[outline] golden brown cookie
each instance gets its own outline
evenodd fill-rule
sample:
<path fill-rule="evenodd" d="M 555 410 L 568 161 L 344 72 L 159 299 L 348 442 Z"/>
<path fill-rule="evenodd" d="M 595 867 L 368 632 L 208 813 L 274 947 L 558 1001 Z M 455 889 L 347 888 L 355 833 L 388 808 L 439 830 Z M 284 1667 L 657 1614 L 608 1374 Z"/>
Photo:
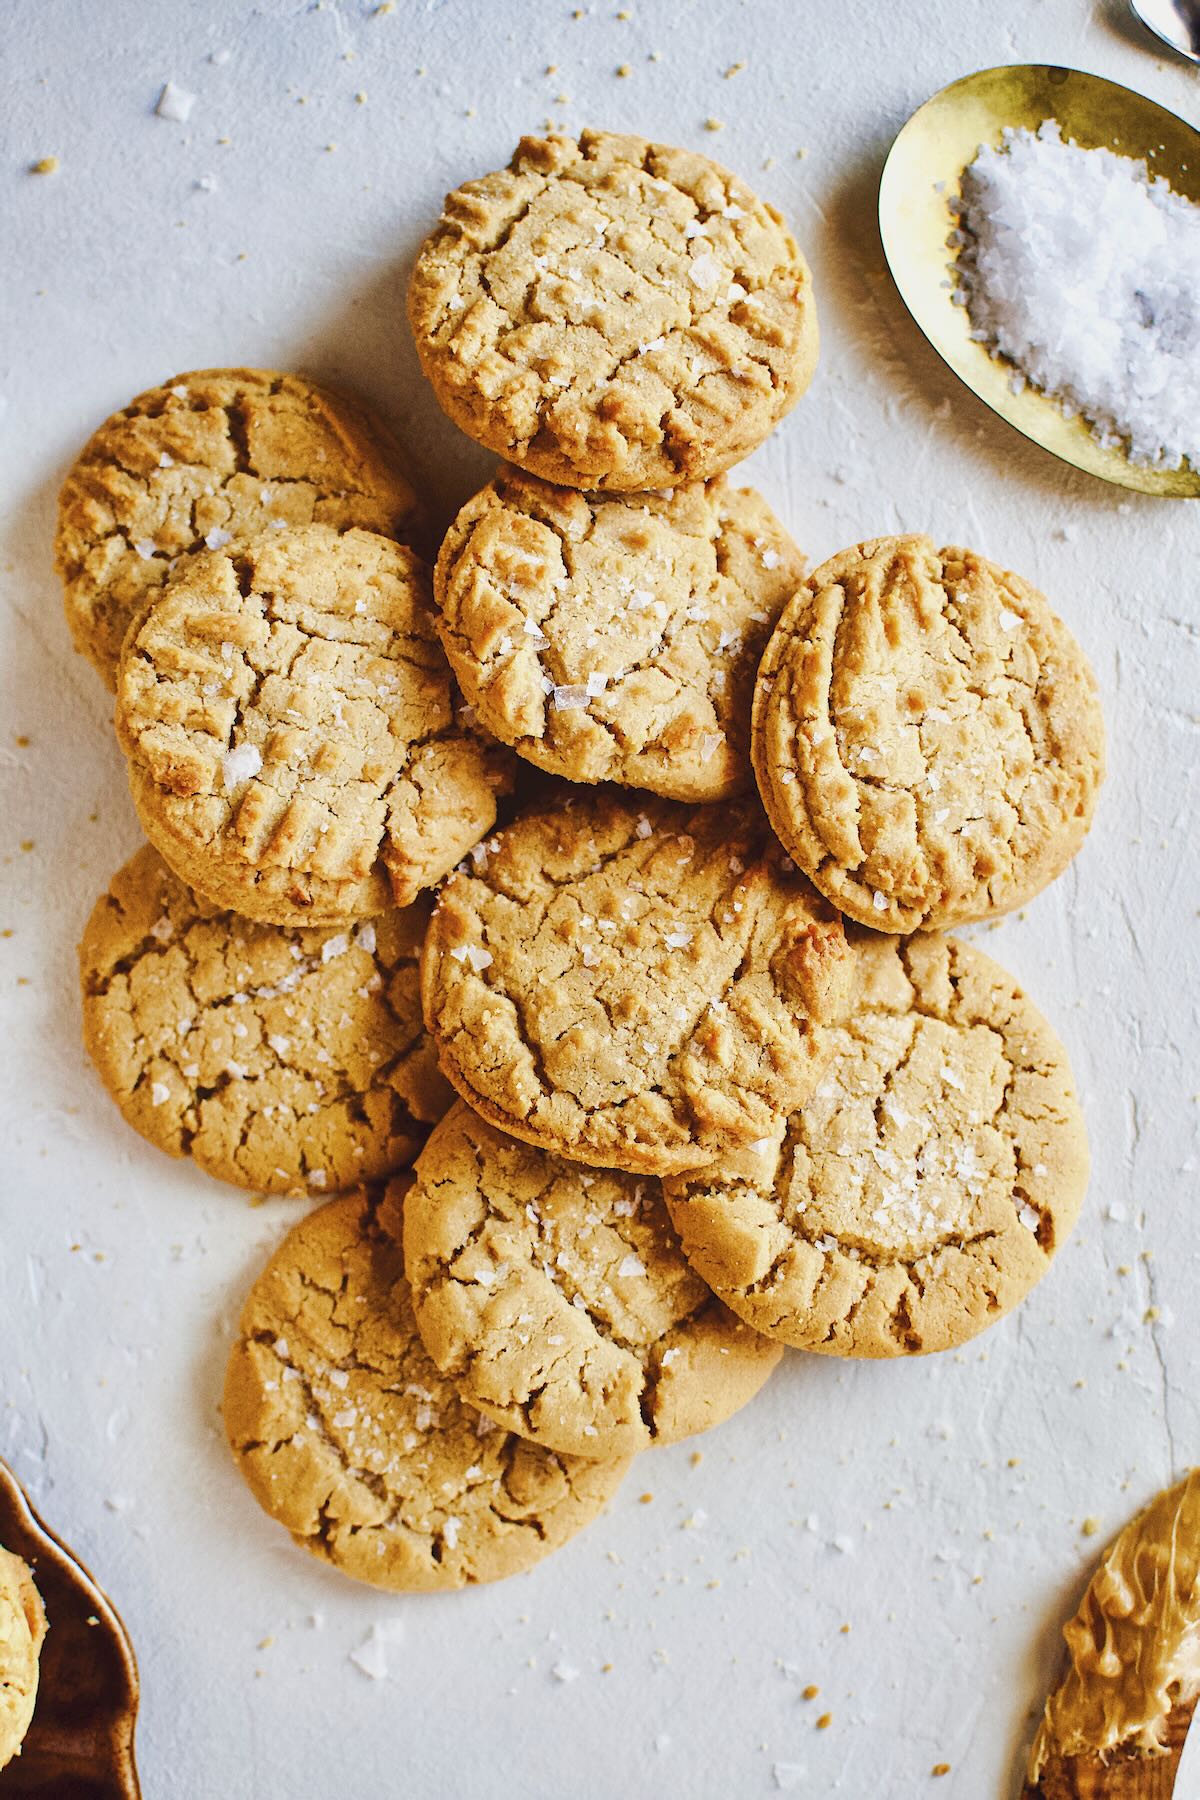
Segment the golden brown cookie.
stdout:
<path fill-rule="evenodd" d="M 670 1223 L 657 1179 L 577 1166 L 503 1134 L 460 1102 L 434 1131 L 419 1159 L 404 1211 L 405 1264 L 419 1330 L 438 1367 L 455 1380 L 465 1399 L 504 1427 L 561 1453 L 606 1458 L 672 1442 L 720 1423 L 756 1395 L 780 1359 L 782 1348 L 753 1332 L 722 1305 L 688 1266 Z"/>
<path fill-rule="evenodd" d="M 409 903 L 457 862 L 494 822 L 496 793 L 508 780 L 508 754 L 456 721 L 450 671 L 434 631 L 428 570 L 411 551 L 375 534 L 313 526 L 189 557 L 157 593 L 126 639 L 118 681 L 116 726 L 128 758 L 132 796 L 147 836 L 181 878 L 218 905 L 280 925 L 343 922 Z"/>
<path fill-rule="evenodd" d="M 335 933 L 326 928 L 282 928 L 251 922 L 207 903 L 178 880 L 147 845 L 120 869 L 93 910 L 80 945 L 84 1042 L 106 1086 L 129 1124 L 153 1144 L 175 1156 L 189 1155 L 206 1173 L 253 1191 L 282 1194 L 331 1193 L 406 1166 L 452 1099 L 422 1025 L 417 966 L 430 907 L 426 900 Z"/>
<path fill-rule="evenodd" d="M 839 919 L 783 857 L 755 805 L 691 808 L 602 790 L 529 813 L 485 845 L 443 886 L 421 959 L 424 1010 L 445 1074 L 476 1110 L 504 1131 L 579 1162 L 656 1174 L 696 1167 L 738 1144 L 763 1137 L 812 1092 L 829 1048 L 823 1024 L 841 1015 L 854 966 Z"/>
<path fill-rule="evenodd" d="M 663 494 L 583 495 L 506 467 L 462 509 L 443 543 L 434 574 L 440 636 L 463 693 L 488 731 L 542 768 L 576 782 L 610 781 L 693 802 L 725 798 L 750 784 L 748 721 L 756 669 L 773 624 L 803 578 L 804 559 L 759 495 L 718 478 Z"/>
<path fill-rule="evenodd" d="M 804 1349 L 861 1357 L 895 1356 L 953 1348 L 1002 1316 L 1041 1278 L 1078 1215 L 1089 1171 L 1086 1135 L 1065 1051 L 1050 1027 L 1004 970 L 971 946 L 933 934 L 905 940 L 865 935 L 858 948 L 862 984 L 849 1024 L 835 1032 L 833 1060 L 815 1095 L 769 1142 L 742 1150 L 715 1169 L 665 1182 L 667 1204 L 690 1261 L 723 1300 L 757 1330 Z"/>
<path fill-rule="evenodd" d="M 74 644 L 112 688 L 125 631 L 180 554 L 256 535 L 261 531 L 321 522 L 340 530 L 358 526 L 423 548 L 427 525 L 395 439 L 361 404 L 288 374 L 254 369 L 194 370 L 140 395 L 96 430 L 71 468 L 60 496 L 55 552 Z"/>
<path fill-rule="evenodd" d="M 763 441 L 808 386 L 817 358 L 817 327 L 809 270 L 781 216 L 732 175 L 703 156 L 624 135 L 587 131 L 576 141 L 563 136 L 523 137 L 508 168 L 469 182 L 447 197 L 440 221 L 420 252 L 409 290 L 409 316 L 421 362 L 445 411 L 460 428 L 488 448 L 546 480 L 584 489 L 641 490 L 705 479 L 726 469 Z"/>
<path fill-rule="evenodd" d="M 223 1393 L 225 1425 L 238 1466 L 260 1505 L 303 1546 L 351 1577 L 393 1590 L 447 1589 L 519 1573 L 565 1542 L 605 1509 L 629 1463 L 563 1458 L 505 1432 L 464 1403 L 424 1350 L 415 1325 L 400 1251 L 401 1210 L 408 1177 L 397 1177 L 382 1200 L 369 1190 L 341 1196 L 309 1215 L 289 1233 L 246 1298 Z"/>
<path fill-rule="evenodd" d="M 1086 836 L 1104 772 L 1104 730 L 1094 677 L 1078 644 L 1035 588 L 968 550 L 937 550 L 926 537 L 880 538 L 848 549 L 815 570 L 779 622 L 762 662 L 753 706 L 752 753 L 762 799 L 785 848 L 841 911 L 865 924 L 896 933 L 940 929 L 1012 909 L 1034 896 L 1067 866 Z"/>
<path fill-rule="evenodd" d="M 47 1629 L 45 1613 L 29 1567 L 17 1556 L 0 1547 L 0 1770 L 17 1757 L 32 1720 L 38 1691 L 40 1649 Z"/>

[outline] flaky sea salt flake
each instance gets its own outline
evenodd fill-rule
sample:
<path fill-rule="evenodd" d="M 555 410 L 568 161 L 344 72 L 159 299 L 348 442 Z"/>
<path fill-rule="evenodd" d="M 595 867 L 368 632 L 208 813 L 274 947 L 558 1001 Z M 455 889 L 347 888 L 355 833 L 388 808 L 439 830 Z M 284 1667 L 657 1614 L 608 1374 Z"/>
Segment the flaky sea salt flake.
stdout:
<path fill-rule="evenodd" d="M 692 260 L 689 269 L 689 275 L 693 284 L 703 292 L 710 292 L 717 287 L 721 275 L 720 266 L 715 257 L 708 253 L 703 253 Z"/>
<path fill-rule="evenodd" d="M 172 122 L 186 123 L 191 115 L 196 99 L 195 95 L 179 86 L 173 80 L 168 80 L 163 87 L 155 107 L 155 115 Z"/>
<path fill-rule="evenodd" d="M 257 747 L 247 742 L 242 742 L 225 753 L 222 762 L 223 781 L 226 792 L 230 792 L 242 783 L 255 777 L 262 769 L 262 755 Z"/>
<path fill-rule="evenodd" d="M 469 944 L 462 944 L 452 948 L 450 952 L 451 958 L 461 963 L 468 963 L 473 971 L 479 973 L 493 963 L 493 954 L 480 946 Z"/>

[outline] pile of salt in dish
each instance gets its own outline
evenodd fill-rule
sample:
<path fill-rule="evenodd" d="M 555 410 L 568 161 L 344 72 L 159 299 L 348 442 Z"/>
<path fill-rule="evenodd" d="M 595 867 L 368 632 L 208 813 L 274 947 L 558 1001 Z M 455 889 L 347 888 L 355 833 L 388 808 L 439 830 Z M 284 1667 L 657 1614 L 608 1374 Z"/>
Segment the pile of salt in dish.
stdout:
<path fill-rule="evenodd" d="M 982 147 L 964 174 L 952 247 L 958 249 L 956 302 L 967 308 L 974 338 L 1012 364 L 1015 392 L 1029 382 L 1057 401 L 1068 417 L 1082 414 L 1102 445 L 1127 444 L 1131 461 L 1160 468 L 1200 467 L 1200 206 L 1178 194 L 1143 161 L 1064 140 L 1058 121 L 1046 120 L 1037 131 L 1009 127 L 998 148 Z"/>

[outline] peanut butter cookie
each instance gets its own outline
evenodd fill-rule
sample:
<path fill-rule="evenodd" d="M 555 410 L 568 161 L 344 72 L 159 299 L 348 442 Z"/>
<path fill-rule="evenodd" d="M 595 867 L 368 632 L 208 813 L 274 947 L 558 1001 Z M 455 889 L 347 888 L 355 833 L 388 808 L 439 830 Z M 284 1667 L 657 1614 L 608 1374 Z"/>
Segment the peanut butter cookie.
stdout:
<path fill-rule="evenodd" d="M 355 1579 L 393 1590 L 450 1589 L 520 1573 L 569 1539 L 605 1509 L 629 1463 L 560 1457 L 501 1429 L 465 1404 L 425 1351 L 415 1327 L 399 1243 L 406 1177 L 398 1177 L 382 1199 L 370 1190 L 339 1197 L 309 1215 L 289 1233 L 249 1293 L 228 1367 L 224 1397 L 225 1425 L 238 1467 L 262 1507 L 303 1547 Z"/>
<path fill-rule="evenodd" d="M 122 1116 L 147 1140 L 174 1156 L 190 1156 L 205 1172 L 240 1187 L 275 1194 L 331 1193 L 406 1166 L 452 1099 L 421 1021 L 417 962 L 430 908 L 424 900 L 333 935 L 327 928 L 283 928 L 254 923 L 205 902 L 177 879 L 148 845 L 121 868 L 94 909 L 80 944 L 84 1042 Z"/>
<path fill-rule="evenodd" d="M 0 1770 L 17 1757 L 32 1720 L 38 1691 L 40 1650 L 46 1631 L 46 1619 L 42 1603 L 29 1568 L 17 1555 L 0 1548 Z"/>
<path fill-rule="evenodd" d="M 494 822 L 497 789 L 508 781 L 508 753 L 463 728 L 454 717 L 451 674 L 434 630 L 428 570 L 411 551 L 375 534 L 313 526 L 188 557 L 128 633 L 118 679 L 116 731 L 130 761 L 130 788 L 146 834 L 180 878 L 220 906 L 280 925 L 345 922 L 406 904 L 450 869 Z"/>
<path fill-rule="evenodd" d="M 487 730 L 538 766 L 575 782 L 611 781 L 688 801 L 726 798 L 750 783 L 748 720 L 757 665 L 773 625 L 802 580 L 805 561 L 759 495 L 718 478 L 661 495 L 584 495 L 505 468 L 461 510 L 443 543 L 434 575 L 442 642 L 463 692 Z"/>
<path fill-rule="evenodd" d="M 742 1150 L 715 1169 L 665 1183 L 666 1200 L 689 1260 L 720 1297 L 755 1329 L 798 1347 L 845 1356 L 886 1357 L 947 1349 L 960 1344 L 1008 1312 L 1041 1277 L 1077 1218 L 1088 1175 L 1088 1143 L 1065 1052 L 1054 1033 L 1007 973 L 980 952 L 954 939 L 921 935 L 908 940 L 871 937 L 860 943 L 861 988 L 850 1022 L 836 1032 L 833 1060 L 814 1097 L 765 1143 Z"/>
<path fill-rule="evenodd" d="M 666 1444 L 718 1424 L 755 1396 L 780 1359 L 781 1348 L 750 1330 L 714 1297 L 683 1257 L 656 1179 L 580 1167 L 504 1135 L 460 1102 L 433 1132 L 418 1162 L 404 1217 L 405 1264 L 421 1337 L 441 1370 L 454 1378 L 467 1401 L 508 1429 L 561 1453 L 606 1458 Z"/>
<path fill-rule="evenodd" d="M 404 471 L 402 452 L 391 434 L 358 403 L 288 374 L 250 369 L 192 371 L 140 395 L 96 430 L 70 470 L 60 496 L 55 562 L 65 585 L 66 612 L 75 646 L 113 687 L 125 630 L 180 554 L 253 536 L 261 531 L 323 522 L 340 530 L 360 526 L 423 548 L 427 527 L 422 507 Z"/>
<path fill-rule="evenodd" d="M 524 469 L 563 486 L 626 491 L 677 485 L 719 474 L 762 442 L 808 386 L 816 362 L 817 333 L 810 272 L 781 216 L 736 178 L 703 156 L 631 136 L 587 131 L 579 139 L 523 137 L 508 169 L 469 182 L 447 197 L 439 224 L 419 254 L 409 291 L 409 315 L 420 359 L 444 410 L 468 435 Z"/>
<path fill-rule="evenodd" d="M 655 1174 L 695 1167 L 738 1145 L 768 1135 L 813 1091 L 830 1045 L 822 1024 L 839 1016 L 848 997 L 853 963 L 839 919 L 780 853 L 756 806 L 689 808 L 650 798 L 644 806 L 605 790 L 529 813 L 474 853 L 474 870 L 458 870 L 442 889 L 422 955 L 422 1000 L 443 1070 L 473 1108 L 501 1129 L 578 1162 Z"/>
<path fill-rule="evenodd" d="M 966 549 L 937 550 L 926 537 L 880 538 L 846 550 L 817 569 L 786 610 L 762 660 L 754 702 L 752 749 L 759 787 L 771 821 L 789 853 L 839 909 L 868 926 L 897 933 L 944 928 L 1009 910 L 1030 899 L 1066 868 L 1087 834 L 1104 770 L 1104 730 L 1094 677 L 1078 644 L 1035 588 Z"/>

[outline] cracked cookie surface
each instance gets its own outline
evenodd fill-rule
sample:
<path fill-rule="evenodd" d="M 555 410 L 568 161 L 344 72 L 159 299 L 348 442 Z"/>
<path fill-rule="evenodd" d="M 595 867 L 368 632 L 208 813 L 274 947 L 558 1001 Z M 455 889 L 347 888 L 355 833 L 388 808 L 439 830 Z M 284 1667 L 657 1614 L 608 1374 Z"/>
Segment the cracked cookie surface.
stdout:
<path fill-rule="evenodd" d="M 46 1630 L 45 1612 L 30 1569 L 19 1556 L 0 1547 L 0 1770 L 18 1754 L 33 1718 L 38 1688 L 40 1651 Z"/>
<path fill-rule="evenodd" d="M 55 551 L 73 641 L 112 688 L 127 627 L 182 554 L 274 529 L 315 523 L 372 530 L 421 548 L 427 528 L 423 509 L 404 471 L 402 453 L 391 434 L 358 403 L 288 374 L 252 369 L 190 371 L 141 394 L 94 433 L 71 468 L 60 495 Z"/>
<path fill-rule="evenodd" d="M 155 596 L 126 639 L 118 680 L 116 726 L 128 759 L 132 797 L 147 836 L 181 878 L 214 902 L 276 924 L 331 923 L 377 915 L 393 904 L 406 905 L 453 866 L 495 821 L 496 794 L 509 780 L 510 753 L 464 729 L 454 715 L 452 677 L 433 626 L 429 571 L 411 551 L 375 534 L 311 527 L 191 556 Z"/>
<path fill-rule="evenodd" d="M 840 910 L 870 927 L 900 933 L 944 928 L 1019 907 L 1064 870 L 1087 834 L 1104 771 L 1104 726 L 1092 672 L 1077 642 L 1035 588 L 966 549 L 936 549 L 926 537 L 874 539 L 843 552 L 815 570 L 782 617 L 761 664 L 754 702 L 752 750 L 759 787 L 772 824 L 792 856 Z"/>
<path fill-rule="evenodd" d="M 264 1194 L 323 1194 L 378 1178 L 408 1164 L 453 1099 L 422 1023 L 417 965 L 430 907 L 424 900 L 335 934 L 327 928 L 282 928 L 251 922 L 206 902 L 175 877 L 148 845 L 121 867 L 94 909 L 79 946 L 85 1044 L 108 1090 L 129 1124 L 151 1143 L 175 1156 L 188 1156 L 215 1178 Z"/>
<path fill-rule="evenodd" d="M 931 934 L 904 940 L 861 933 L 857 941 L 861 985 L 848 1023 L 835 1031 L 831 1063 L 814 1096 L 771 1141 L 724 1160 L 719 1171 L 665 1182 L 666 1201 L 688 1258 L 716 1293 L 756 1329 L 797 1347 L 849 1356 L 886 1357 L 947 1349 L 963 1342 L 1010 1310 L 1043 1275 L 1078 1215 L 1089 1171 L 1086 1134 L 1064 1047 L 1012 978 L 987 956 L 959 941 Z"/>
<path fill-rule="evenodd" d="M 804 559 L 760 496 L 719 479 L 677 488 L 672 494 L 584 495 L 505 467 L 460 512 L 443 542 L 434 575 L 441 639 L 461 688 L 487 730 L 537 766 L 575 782 L 611 781 L 691 802 L 726 798 L 750 784 L 748 721 L 757 666 L 773 625 L 803 579 Z"/>
<path fill-rule="evenodd" d="M 816 362 L 817 330 L 810 272 L 781 216 L 735 177 L 703 156 L 629 136 L 587 131 L 577 140 L 560 136 L 522 138 L 509 168 L 467 183 L 446 198 L 440 222 L 421 249 L 410 284 L 408 309 L 418 353 L 444 411 L 467 434 L 523 469 L 568 487 L 625 491 L 672 486 L 720 473 L 760 444 L 808 386 Z"/>
<path fill-rule="evenodd" d="M 437 1365 L 455 1380 L 466 1399 L 506 1428 L 559 1452 L 602 1458 L 629 1454 L 715 1426 L 753 1398 L 779 1361 L 782 1349 L 750 1330 L 714 1297 L 683 1257 L 655 1178 L 580 1167 L 504 1135 L 460 1102 L 434 1131 L 417 1163 L 404 1214 L 405 1264 L 419 1330 Z"/>
<path fill-rule="evenodd" d="M 519 1573 L 564 1543 L 605 1509 L 629 1463 L 562 1457 L 505 1432 L 466 1404 L 428 1356 L 417 1332 L 402 1266 L 401 1214 L 408 1177 L 398 1177 L 382 1197 L 368 1190 L 339 1197 L 312 1213 L 290 1232 L 249 1293 L 228 1367 L 224 1396 L 225 1427 L 240 1470 L 263 1509 L 291 1532 L 295 1541 L 348 1575 L 380 1587 L 401 1591 L 455 1588 Z"/>
<path fill-rule="evenodd" d="M 829 1047 L 823 1024 L 839 1016 L 849 995 L 853 963 L 839 917 L 782 856 L 757 806 L 685 807 L 645 795 L 644 804 L 606 789 L 527 814 L 474 852 L 472 869 L 459 869 L 442 888 L 422 956 L 422 1000 L 444 1073 L 477 1112 L 501 1129 L 575 1161 L 654 1174 L 698 1166 L 733 1146 L 763 1137 L 813 1090 Z"/>

